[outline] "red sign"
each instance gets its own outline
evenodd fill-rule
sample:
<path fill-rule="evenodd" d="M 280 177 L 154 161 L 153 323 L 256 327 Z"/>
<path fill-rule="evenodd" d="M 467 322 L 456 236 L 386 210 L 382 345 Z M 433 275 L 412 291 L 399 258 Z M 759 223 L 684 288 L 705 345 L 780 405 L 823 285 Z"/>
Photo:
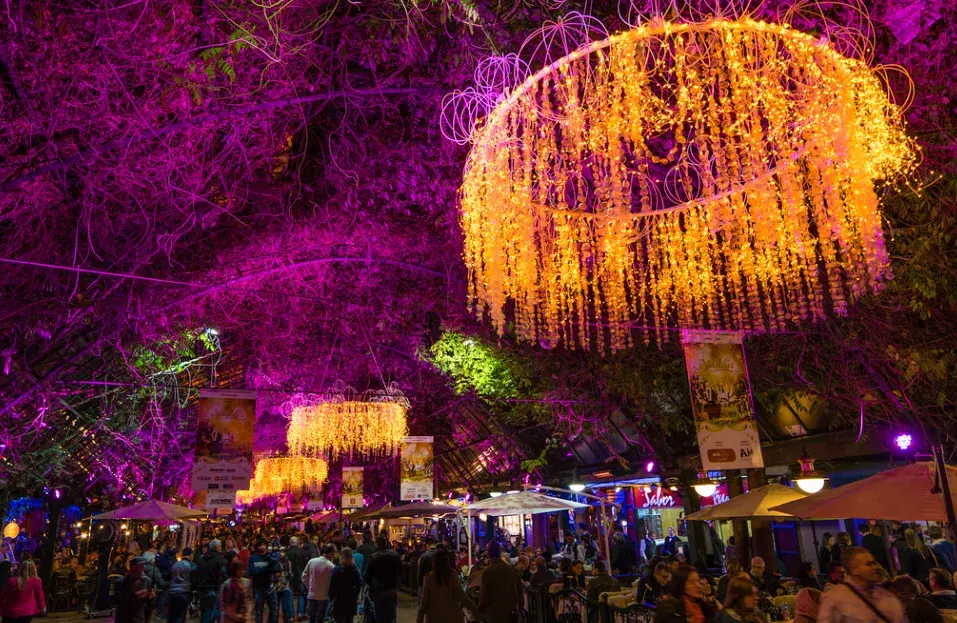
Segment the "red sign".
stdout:
<path fill-rule="evenodd" d="M 637 508 L 647 509 L 658 508 L 683 508 L 683 500 L 679 494 L 661 486 L 637 486 L 635 493 L 635 504 Z M 712 496 L 701 497 L 701 507 L 704 508 L 729 501 L 727 483 L 720 483 Z M 743 492 L 749 491 L 746 480 L 743 484 Z"/>

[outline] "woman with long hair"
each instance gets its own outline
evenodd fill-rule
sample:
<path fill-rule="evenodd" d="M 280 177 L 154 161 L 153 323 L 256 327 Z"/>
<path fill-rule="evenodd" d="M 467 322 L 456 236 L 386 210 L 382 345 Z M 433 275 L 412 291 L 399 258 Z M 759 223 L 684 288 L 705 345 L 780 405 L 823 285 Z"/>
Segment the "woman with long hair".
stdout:
<path fill-rule="evenodd" d="M 902 573 L 909 575 L 926 585 L 931 569 L 938 566 L 934 552 L 926 544 L 913 528 L 905 528 L 904 535 L 907 545 L 902 563 Z"/>
<path fill-rule="evenodd" d="M 0 615 L 5 623 L 30 623 L 34 616 L 46 616 L 46 605 L 42 583 L 38 576 L 36 566 L 32 560 L 26 560 L 20 563 L 16 577 L 9 578 L 6 584 L 0 590 Z"/>
<path fill-rule="evenodd" d="M 797 578 L 799 583 L 802 588 L 810 588 L 820 591 L 822 588 L 815 569 L 813 563 L 807 562 L 802 562 L 799 568 Z"/>
<path fill-rule="evenodd" d="M 726 595 L 728 585 L 732 579 L 739 577 L 743 577 L 747 578 L 747 572 L 744 571 L 739 561 L 735 560 L 729 560 L 726 566 L 727 570 L 726 574 L 720 577 L 718 581 L 715 596 L 718 602 L 723 603 Z"/>
<path fill-rule="evenodd" d="M 229 564 L 227 581 L 221 587 L 219 591 L 219 607 L 221 616 L 220 623 L 245 623 L 249 617 L 251 601 L 247 584 L 243 580 L 246 567 L 239 560 L 235 560 Z"/>
<path fill-rule="evenodd" d="M 359 595 L 361 591 L 362 582 L 351 548 L 346 547 L 339 552 L 339 563 L 333 570 L 330 582 L 329 595 L 332 604 L 327 614 L 332 616 L 336 623 L 352 623 L 357 611 Z"/>
<path fill-rule="evenodd" d="M 716 623 L 767 623 L 767 619 L 758 607 L 758 600 L 755 587 L 750 580 L 743 578 L 734 578 L 729 583 L 723 609 L 719 613 Z"/>
<path fill-rule="evenodd" d="M 444 550 L 438 550 L 433 560 L 433 570 L 426 575 L 424 579 L 421 599 L 417 615 L 417 623 L 464 623 L 463 608 L 475 609 L 476 605 L 465 593 L 457 577 L 452 568 L 450 554 Z"/>
<path fill-rule="evenodd" d="M 819 568 L 825 571 L 829 570 L 832 562 L 840 562 L 840 558 L 834 558 L 832 549 L 835 543 L 833 534 L 825 532 L 823 535 L 822 545 L 819 554 Z"/>
<path fill-rule="evenodd" d="M 654 623 L 711 623 L 715 615 L 715 608 L 704 597 L 700 574 L 691 565 L 679 565 L 672 574 L 670 582 L 669 594 L 657 603 L 656 608 Z"/>

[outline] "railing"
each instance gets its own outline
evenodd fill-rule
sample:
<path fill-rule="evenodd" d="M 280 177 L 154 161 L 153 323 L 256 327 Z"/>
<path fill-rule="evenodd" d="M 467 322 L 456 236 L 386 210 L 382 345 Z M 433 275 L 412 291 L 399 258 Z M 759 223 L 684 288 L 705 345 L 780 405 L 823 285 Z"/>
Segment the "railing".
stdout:
<path fill-rule="evenodd" d="M 417 595 L 418 591 L 418 571 L 416 563 L 406 562 L 402 562 L 400 566 L 400 589 L 413 595 Z"/>
<path fill-rule="evenodd" d="M 602 605 L 606 616 L 605 623 L 653 623 L 655 612 L 654 608 L 641 604 L 634 603 L 624 607 L 611 605 L 606 603 Z"/>

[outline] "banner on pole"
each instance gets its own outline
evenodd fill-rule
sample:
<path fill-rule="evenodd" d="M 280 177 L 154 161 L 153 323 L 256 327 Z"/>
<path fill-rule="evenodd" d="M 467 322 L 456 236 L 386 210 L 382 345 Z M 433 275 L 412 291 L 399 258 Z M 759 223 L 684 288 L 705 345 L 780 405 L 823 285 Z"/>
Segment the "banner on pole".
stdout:
<path fill-rule="evenodd" d="M 197 440 L 192 473 L 192 489 L 196 491 L 210 488 L 214 483 L 220 489 L 248 489 L 252 475 L 252 460 L 256 405 L 256 395 L 255 391 L 200 389 Z"/>
<path fill-rule="evenodd" d="M 433 469 L 433 436 L 420 436 L 418 437 L 404 437 L 401 442 L 401 470 L 400 499 L 404 501 L 417 500 L 430 500 L 434 498 Z"/>
<path fill-rule="evenodd" d="M 756 424 L 742 341 L 740 333 L 685 331 L 682 337 L 703 470 L 751 469 L 764 466 L 759 436 Z"/>
<path fill-rule="evenodd" d="M 205 500 L 202 506 L 209 512 L 216 510 L 232 513 L 236 503 L 236 489 L 207 489 L 205 492 Z"/>
<path fill-rule="evenodd" d="M 343 467 L 342 480 L 342 509 L 348 509 L 363 508 L 363 467 Z"/>

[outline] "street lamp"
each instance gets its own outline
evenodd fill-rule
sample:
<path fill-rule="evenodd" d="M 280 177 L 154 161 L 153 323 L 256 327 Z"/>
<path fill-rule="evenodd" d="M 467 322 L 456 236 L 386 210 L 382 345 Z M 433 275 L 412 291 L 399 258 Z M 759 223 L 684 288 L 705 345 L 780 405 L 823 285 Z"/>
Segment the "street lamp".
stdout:
<path fill-rule="evenodd" d="M 814 469 L 814 459 L 804 450 L 798 460 L 801 468 L 801 474 L 794 480 L 798 487 L 803 491 L 810 494 L 816 493 L 822 490 L 825 484 L 825 478 Z"/>
<path fill-rule="evenodd" d="M 706 477 L 704 473 L 700 473 L 698 478 L 692 485 L 693 488 L 700 497 L 711 497 L 715 492 L 717 488 L 717 484 L 712 480 Z"/>

